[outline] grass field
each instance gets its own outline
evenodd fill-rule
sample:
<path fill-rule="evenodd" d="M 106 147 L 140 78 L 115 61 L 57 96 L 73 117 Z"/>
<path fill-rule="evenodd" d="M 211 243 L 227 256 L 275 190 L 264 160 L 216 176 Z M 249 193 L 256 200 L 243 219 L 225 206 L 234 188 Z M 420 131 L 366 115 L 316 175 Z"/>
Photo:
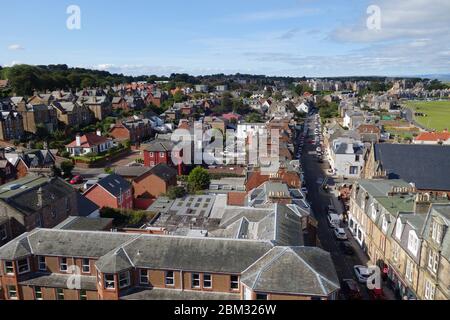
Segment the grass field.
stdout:
<path fill-rule="evenodd" d="M 427 128 L 436 130 L 441 131 L 447 128 L 450 129 L 450 101 L 408 101 L 406 105 L 417 112 L 422 113 L 427 116 L 416 116 L 415 120 L 423 126 Z"/>

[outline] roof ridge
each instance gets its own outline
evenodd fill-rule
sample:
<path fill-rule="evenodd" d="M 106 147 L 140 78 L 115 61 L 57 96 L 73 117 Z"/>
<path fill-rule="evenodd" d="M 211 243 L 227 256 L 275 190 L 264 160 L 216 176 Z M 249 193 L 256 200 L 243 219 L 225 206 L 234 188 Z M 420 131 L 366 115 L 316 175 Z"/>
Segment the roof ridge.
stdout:
<path fill-rule="evenodd" d="M 277 247 L 282 249 L 280 253 L 276 255 L 266 263 L 266 266 L 265 266 L 259 270 L 259 271 L 256 278 L 255 279 L 252 286 L 252 289 L 254 289 L 254 287 L 261 276 L 263 272 L 264 272 L 270 267 L 271 267 L 275 260 L 276 259 L 277 259 L 285 253 L 289 248 L 288 247 L 282 248 L 284 247 Z M 267 255 L 270 251 L 266 254 Z"/>

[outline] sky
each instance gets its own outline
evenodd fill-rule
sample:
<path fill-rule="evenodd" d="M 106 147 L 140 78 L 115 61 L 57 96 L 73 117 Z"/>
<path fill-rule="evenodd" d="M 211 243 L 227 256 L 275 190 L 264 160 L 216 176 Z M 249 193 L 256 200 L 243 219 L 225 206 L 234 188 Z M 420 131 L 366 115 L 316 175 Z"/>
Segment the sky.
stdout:
<path fill-rule="evenodd" d="M 171 73 L 189 73 L 194 75 L 222 73 L 228 74 L 245 73 L 270 75 L 319 77 L 371 75 L 399 76 L 450 73 L 450 0 L 225 0 L 173 0 L 169 1 L 141 0 L 130 1 L 88 0 L 0 0 L 3 26 L 0 30 L 0 65 L 9 66 L 20 63 L 33 64 L 66 64 L 73 67 L 82 67 L 134 75 L 148 74 L 167 75 Z M 80 9 L 80 29 L 67 29 L 67 20 L 74 17 L 66 11 L 72 4 Z M 379 11 L 367 10 L 373 4 Z"/>

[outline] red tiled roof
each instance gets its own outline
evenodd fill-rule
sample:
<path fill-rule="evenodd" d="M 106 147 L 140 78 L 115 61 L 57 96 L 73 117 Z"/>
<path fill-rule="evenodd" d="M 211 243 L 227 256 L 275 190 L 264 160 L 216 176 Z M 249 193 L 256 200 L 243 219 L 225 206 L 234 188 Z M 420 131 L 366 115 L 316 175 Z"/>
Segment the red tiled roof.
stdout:
<path fill-rule="evenodd" d="M 416 137 L 416 141 L 447 141 L 449 138 L 450 140 L 450 132 L 426 132 L 420 134 Z"/>
<path fill-rule="evenodd" d="M 230 192 L 229 194 L 228 192 L 228 197 L 227 204 L 231 206 L 244 206 L 245 202 L 245 198 L 247 194 L 244 192 Z"/>
<path fill-rule="evenodd" d="M 103 136 L 98 136 L 97 134 L 93 133 L 89 133 L 87 134 L 82 136 L 81 139 L 81 146 L 77 146 L 76 139 L 74 141 L 65 147 L 73 148 L 77 147 L 88 148 L 102 144 L 107 142 L 109 139 Z"/>

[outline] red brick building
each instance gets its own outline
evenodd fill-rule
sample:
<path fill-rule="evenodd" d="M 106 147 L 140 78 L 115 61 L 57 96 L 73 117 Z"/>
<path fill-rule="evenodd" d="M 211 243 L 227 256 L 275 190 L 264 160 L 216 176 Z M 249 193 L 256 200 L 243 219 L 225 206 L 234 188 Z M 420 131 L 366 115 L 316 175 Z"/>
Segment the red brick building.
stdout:
<path fill-rule="evenodd" d="M 124 141 L 127 140 L 134 144 L 135 143 L 139 143 L 146 140 L 150 139 L 152 135 L 152 129 L 151 125 L 150 120 L 146 119 L 131 119 L 119 122 L 110 128 L 109 135 L 118 140 Z"/>
<path fill-rule="evenodd" d="M 133 209 L 133 199 L 132 186 L 130 183 L 120 176 L 115 174 L 112 174 L 107 177 L 102 179 L 90 188 L 83 195 L 101 208 L 105 208 L 106 207 L 116 209 Z"/>
<path fill-rule="evenodd" d="M 144 165 L 147 167 L 153 167 L 159 164 L 165 164 L 177 168 L 179 176 L 183 173 L 184 169 L 183 164 L 175 165 L 172 156 L 172 151 L 175 145 L 173 142 L 166 140 L 159 140 L 157 139 L 148 144 L 143 146 L 144 160 Z"/>

